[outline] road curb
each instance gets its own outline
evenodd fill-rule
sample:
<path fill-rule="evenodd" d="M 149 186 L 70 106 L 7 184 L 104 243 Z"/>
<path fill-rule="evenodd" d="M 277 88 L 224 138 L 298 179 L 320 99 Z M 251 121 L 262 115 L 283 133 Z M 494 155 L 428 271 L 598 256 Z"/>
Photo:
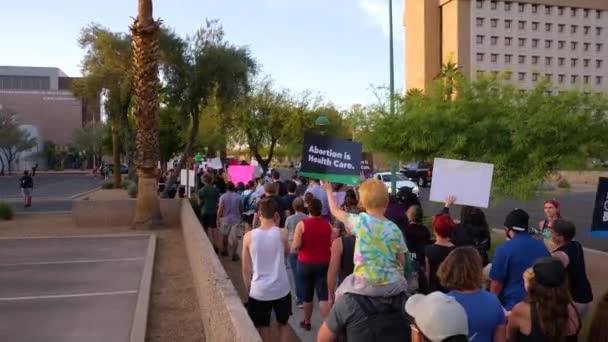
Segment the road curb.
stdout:
<path fill-rule="evenodd" d="M 151 234 L 149 240 L 149 242 L 139 288 L 136 306 L 134 312 L 130 335 L 129 342 L 144 342 L 146 337 L 148 316 L 149 305 L 155 255 L 156 241 L 156 235 Z"/>
<path fill-rule="evenodd" d="M 74 200 L 80 199 L 80 197 L 83 197 L 93 192 L 97 191 L 101 189 L 101 187 L 97 187 L 95 188 L 90 190 L 74 195 L 70 197 L 73 201 Z"/>

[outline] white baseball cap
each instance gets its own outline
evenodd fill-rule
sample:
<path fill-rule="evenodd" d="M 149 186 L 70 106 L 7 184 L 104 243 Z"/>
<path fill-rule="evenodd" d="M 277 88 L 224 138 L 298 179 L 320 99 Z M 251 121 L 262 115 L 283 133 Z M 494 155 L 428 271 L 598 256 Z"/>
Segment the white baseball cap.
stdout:
<path fill-rule="evenodd" d="M 461 335 L 468 336 L 468 324 L 466 311 L 455 299 L 441 292 L 434 292 L 428 295 L 417 294 L 410 297 L 405 304 L 405 309 L 408 315 L 414 318 L 415 324 L 425 336 L 433 342 L 439 342 L 450 337 Z"/>

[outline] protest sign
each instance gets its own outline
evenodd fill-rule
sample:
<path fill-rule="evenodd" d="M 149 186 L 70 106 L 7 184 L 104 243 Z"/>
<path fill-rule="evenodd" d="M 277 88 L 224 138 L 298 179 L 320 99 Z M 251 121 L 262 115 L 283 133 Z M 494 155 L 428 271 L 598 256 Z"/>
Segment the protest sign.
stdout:
<path fill-rule="evenodd" d="M 608 237 L 608 178 L 600 177 L 598 183 L 595 203 L 592 220 L 591 232 L 591 236 L 596 237 Z"/>
<path fill-rule="evenodd" d="M 434 159 L 433 176 L 433 180 L 431 188 L 430 197 L 430 201 L 443 202 L 446 197 L 452 195 L 456 197 L 456 204 L 473 206 L 477 207 L 488 208 L 489 204 L 494 164 L 490 164 L 438 158 Z"/>
<path fill-rule="evenodd" d="M 364 175 L 367 179 L 368 178 L 374 173 L 373 154 L 370 152 L 364 152 L 362 153 L 361 162 L 361 171 Z"/>
<path fill-rule="evenodd" d="M 222 159 L 215 157 L 217 158 L 212 158 L 207 160 L 208 167 L 212 168 L 213 169 L 218 170 L 223 168 L 223 164 L 221 160 Z"/>
<path fill-rule="evenodd" d="M 254 167 L 250 165 L 230 165 L 228 168 L 228 174 L 230 178 L 230 181 L 236 185 L 240 182 L 246 185 L 249 181 L 253 179 L 254 171 Z"/>
<path fill-rule="evenodd" d="M 306 177 L 325 180 L 352 185 L 358 185 L 360 181 L 362 146 L 360 143 L 352 142 L 310 132 L 305 132 L 303 154 L 301 170 L 300 174 Z"/>

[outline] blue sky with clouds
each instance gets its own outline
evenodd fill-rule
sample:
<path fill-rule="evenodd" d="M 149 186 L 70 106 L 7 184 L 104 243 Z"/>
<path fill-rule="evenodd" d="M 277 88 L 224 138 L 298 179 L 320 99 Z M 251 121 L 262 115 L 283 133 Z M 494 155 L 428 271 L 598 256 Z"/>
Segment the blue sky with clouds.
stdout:
<path fill-rule="evenodd" d="M 356 103 L 368 103 L 374 101 L 371 85 L 387 85 L 389 81 L 388 52 L 388 0 L 154 0 L 154 15 L 162 18 L 165 24 L 174 28 L 181 34 L 193 33 L 207 18 L 220 20 L 225 29 L 227 39 L 239 45 L 247 45 L 261 65 L 263 72 L 270 75 L 279 87 L 285 87 L 298 91 L 309 89 L 323 94 L 325 98 L 344 108 Z M 79 64 L 83 54 L 76 43 L 80 28 L 91 22 L 96 22 L 117 31 L 126 31 L 136 11 L 137 0 L 106 0 L 102 1 L 80 0 L 38 0 L 22 1 L 0 0 L 2 19 L 0 39 L 0 65 L 58 66 L 71 76 L 80 75 Z M 403 0 L 394 0 L 395 66 L 396 88 L 402 90 L 404 82 L 404 59 Z"/>

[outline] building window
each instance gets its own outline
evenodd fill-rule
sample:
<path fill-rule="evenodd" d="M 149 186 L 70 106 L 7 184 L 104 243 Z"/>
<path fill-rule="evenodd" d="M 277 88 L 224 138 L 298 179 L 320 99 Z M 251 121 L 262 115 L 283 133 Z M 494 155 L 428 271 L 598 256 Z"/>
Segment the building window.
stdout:
<path fill-rule="evenodd" d="M 589 67 L 590 61 L 590 59 L 584 59 L 584 66 L 585 68 Z"/>
<path fill-rule="evenodd" d="M 526 74 L 523 72 L 519 72 L 518 75 L 518 80 L 521 81 L 525 80 L 525 78 Z"/>
<path fill-rule="evenodd" d="M 545 30 L 546 32 L 550 32 L 552 28 L 552 24 L 550 23 L 546 23 L 545 26 Z"/>
<path fill-rule="evenodd" d="M 539 74 L 537 73 L 533 73 L 532 76 L 532 81 L 536 82 L 537 80 L 538 82 L 538 78 Z"/>
<path fill-rule="evenodd" d="M 560 50 L 564 48 L 565 43 L 566 42 L 561 40 L 559 41 L 558 42 L 558 47 Z"/>
<path fill-rule="evenodd" d="M 561 33 L 563 33 L 565 28 L 565 24 L 558 24 L 558 31 Z"/>
<path fill-rule="evenodd" d="M 598 69 L 602 67 L 602 62 L 604 61 L 600 60 L 596 60 L 596 68 L 598 68 Z"/>
<path fill-rule="evenodd" d="M 545 65 L 550 66 L 552 62 L 552 57 L 545 57 Z"/>
<path fill-rule="evenodd" d="M 512 3 L 510 2 L 506 2 L 505 1 L 504 6 L 505 11 L 510 11 L 511 9 Z"/>
<path fill-rule="evenodd" d="M 505 42 L 505 46 L 509 46 L 511 45 L 512 37 L 506 37 L 504 38 Z"/>
<path fill-rule="evenodd" d="M 491 54 L 491 61 L 492 63 L 496 63 L 498 59 L 498 54 Z"/>
<path fill-rule="evenodd" d="M 559 74 L 558 77 L 558 81 L 560 84 L 564 83 L 565 75 L 563 74 Z"/>
<path fill-rule="evenodd" d="M 520 30 L 524 30 L 525 28 L 526 21 L 521 20 L 519 21 L 518 22 L 518 27 Z"/>
<path fill-rule="evenodd" d="M 585 9 L 583 10 L 584 16 L 584 18 L 588 18 L 589 16 L 589 9 Z"/>
<path fill-rule="evenodd" d="M 571 33 L 574 34 L 577 32 L 577 25 L 571 25 Z"/>
<path fill-rule="evenodd" d="M 551 48 L 552 44 L 552 40 L 545 40 L 545 48 Z"/>
<path fill-rule="evenodd" d="M 484 38 L 484 36 L 482 35 L 478 35 L 477 34 L 476 39 L 477 44 L 483 44 Z"/>
<path fill-rule="evenodd" d="M 497 45 L 498 40 L 498 36 L 492 36 L 491 39 L 491 45 Z"/>
<path fill-rule="evenodd" d="M 545 74 L 545 79 L 548 81 L 552 81 L 552 74 L 548 73 L 549 74 Z"/>
<path fill-rule="evenodd" d="M 518 6 L 518 11 L 521 13 L 523 13 L 525 8 L 525 4 L 521 3 L 519 3 Z"/>
<path fill-rule="evenodd" d="M 571 16 L 574 17 L 575 17 L 577 13 L 577 9 L 575 8 L 571 8 Z"/>
<path fill-rule="evenodd" d="M 483 7 L 483 0 L 477 0 L 476 5 L 476 6 L 478 9 L 482 9 Z"/>
<path fill-rule="evenodd" d="M 599 36 L 602 34 L 603 28 L 601 27 L 596 27 L 596 35 Z"/>
<path fill-rule="evenodd" d="M 526 56 L 524 55 L 519 55 L 518 58 L 518 63 L 520 64 L 524 64 L 525 62 Z"/>
<path fill-rule="evenodd" d="M 602 81 L 603 77 L 601 76 L 596 76 L 596 85 L 601 85 L 602 83 Z"/>
<path fill-rule="evenodd" d="M 538 46 L 539 39 L 532 39 L 532 47 L 535 48 Z"/>
<path fill-rule="evenodd" d="M 571 75 L 571 84 L 572 84 L 576 83 L 577 79 L 577 75 Z"/>
<path fill-rule="evenodd" d="M 505 29 L 509 29 L 511 28 L 512 20 L 509 19 L 504 21 L 505 23 Z"/>
<path fill-rule="evenodd" d="M 551 13 L 551 6 L 547 5 L 545 5 L 545 13 L 546 15 L 550 15 Z"/>
<path fill-rule="evenodd" d="M 558 14 L 559 16 L 563 16 L 564 12 L 564 7 L 560 6 L 558 8 Z"/>
<path fill-rule="evenodd" d="M 491 26 L 492 28 L 496 28 L 498 25 L 498 19 L 491 19 Z"/>
<path fill-rule="evenodd" d="M 558 61 L 559 66 L 563 66 L 565 63 L 565 59 L 564 57 L 560 57 L 559 56 Z"/>
<path fill-rule="evenodd" d="M 525 45 L 526 39 L 524 38 L 519 38 L 518 41 L 518 46 L 521 47 L 525 47 Z"/>
<path fill-rule="evenodd" d="M 602 14 L 602 10 L 596 10 L 596 19 L 601 19 Z"/>
<path fill-rule="evenodd" d="M 477 53 L 476 58 L 478 63 L 479 62 L 483 62 L 484 58 L 484 54 L 482 53 Z"/>
<path fill-rule="evenodd" d="M 584 44 L 584 51 L 589 51 L 590 45 L 590 43 L 586 42 Z"/>
<path fill-rule="evenodd" d="M 538 27 L 539 23 L 537 22 L 532 22 L 532 29 L 533 31 L 537 31 L 538 29 Z"/>
<path fill-rule="evenodd" d="M 538 11 L 538 5 L 534 4 L 532 4 L 532 13 L 537 13 Z"/>
<path fill-rule="evenodd" d="M 496 10 L 497 8 L 497 2 L 495 1 L 491 1 L 491 8 L 492 10 Z"/>
<path fill-rule="evenodd" d="M 590 77 L 589 75 L 585 75 L 583 78 L 584 80 L 584 84 L 589 84 Z"/>
<path fill-rule="evenodd" d="M 572 58 L 571 61 L 571 67 L 576 67 L 577 65 L 577 60 L 576 58 Z"/>
<path fill-rule="evenodd" d="M 532 56 L 532 64 L 534 65 L 538 64 L 538 62 L 539 56 Z"/>
<path fill-rule="evenodd" d="M 572 43 L 571 41 L 571 50 L 574 50 L 572 51 L 576 50 L 577 46 L 577 42 L 573 41 Z"/>
<path fill-rule="evenodd" d="M 603 44 L 599 43 L 597 43 L 596 46 L 596 52 L 601 52 L 602 50 L 602 48 Z"/>
<path fill-rule="evenodd" d="M 484 18 L 478 17 L 476 19 L 476 23 L 477 27 L 482 27 L 484 22 Z"/>
<path fill-rule="evenodd" d="M 584 26 L 584 34 L 587 35 L 588 35 L 590 30 L 590 26 Z"/>
<path fill-rule="evenodd" d="M 507 54 L 505 55 L 504 56 L 505 64 L 510 64 L 511 62 L 512 56 L 511 54 Z"/>

